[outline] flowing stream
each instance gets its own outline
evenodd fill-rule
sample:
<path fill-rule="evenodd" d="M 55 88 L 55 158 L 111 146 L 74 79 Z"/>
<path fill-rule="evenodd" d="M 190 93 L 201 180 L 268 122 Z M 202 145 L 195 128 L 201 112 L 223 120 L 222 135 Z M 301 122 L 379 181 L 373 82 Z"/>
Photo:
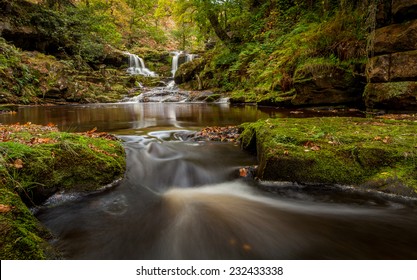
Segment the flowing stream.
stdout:
<path fill-rule="evenodd" d="M 37 218 L 50 229 L 57 238 L 52 243 L 69 259 L 417 259 L 417 203 L 412 200 L 374 193 L 356 191 L 349 187 L 337 186 L 303 186 L 281 182 L 256 182 L 246 179 L 239 178 L 239 168 L 256 164 L 256 158 L 230 143 L 196 142 L 187 140 L 189 134 L 205 126 L 237 124 L 271 116 L 285 117 L 288 112 L 266 111 L 251 107 L 232 107 L 227 104 L 131 103 L 119 104 L 73 106 L 23 107 L 14 115 L 0 115 L 0 123 L 30 122 L 39 124 L 56 123 L 62 130 L 85 131 L 97 127 L 99 131 L 106 131 L 117 134 L 123 140 L 127 155 L 127 170 L 124 178 L 114 187 L 99 193 L 89 194 L 56 195 L 37 211 Z"/>

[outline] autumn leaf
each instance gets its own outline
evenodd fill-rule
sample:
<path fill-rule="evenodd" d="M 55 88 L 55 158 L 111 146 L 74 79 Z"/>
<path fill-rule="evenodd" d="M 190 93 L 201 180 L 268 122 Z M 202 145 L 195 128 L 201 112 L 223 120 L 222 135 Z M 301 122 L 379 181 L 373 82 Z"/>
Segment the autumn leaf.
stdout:
<path fill-rule="evenodd" d="M 13 207 L 12 207 L 8 205 L 0 204 L 0 213 L 6 213 L 11 211 Z"/>
<path fill-rule="evenodd" d="M 315 145 L 311 147 L 311 150 L 316 151 L 317 151 L 321 150 L 320 146 Z"/>
<path fill-rule="evenodd" d="M 23 168 L 23 161 L 20 159 L 16 159 L 12 165 L 17 169 L 19 169 Z"/>
<path fill-rule="evenodd" d="M 96 132 L 97 131 L 97 127 L 95 127 L 91 130 L 86 132 L 88 133 L 86 134 L 92 134 Z"/>

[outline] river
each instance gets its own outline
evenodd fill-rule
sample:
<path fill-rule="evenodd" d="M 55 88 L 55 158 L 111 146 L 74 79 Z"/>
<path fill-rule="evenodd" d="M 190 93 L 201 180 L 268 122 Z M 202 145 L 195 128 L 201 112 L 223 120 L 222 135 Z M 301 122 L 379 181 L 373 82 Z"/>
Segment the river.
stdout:
<path fill-rule="evenodd" d="M 237 145 L 229 143 L 199 142 L 186 140 L 189 134 L 203 127 L 217 125 L 222 126 L 233 125 L 268 117 L 286 117 L 290 113 L 269 109 L 260 109 L 252 106 L 236 107 L 225 104 L 147 103 L 124 103 L 66 106 L 21 107 L 16 115 L 0 115 L 0 123 L 32 122 L 38 124 L 55 123 L 64 131 L 86 131 L 95 128 L 116 134 L 123 140 L 127 155 L 127 170 L 124 178 L 113 187 L 95 194 L 57 194 L 36 211 L 36 216 L 57 237 L 51 242 L 68 259 L 417 259 L 417 203 L 413 200 L 392 196 L 355 190 L 346 186 L 305 186 L 282 182 L 257 182 L 239 177 L 239 168 L 256 164 L 256 157 L 241 150 Z"/>

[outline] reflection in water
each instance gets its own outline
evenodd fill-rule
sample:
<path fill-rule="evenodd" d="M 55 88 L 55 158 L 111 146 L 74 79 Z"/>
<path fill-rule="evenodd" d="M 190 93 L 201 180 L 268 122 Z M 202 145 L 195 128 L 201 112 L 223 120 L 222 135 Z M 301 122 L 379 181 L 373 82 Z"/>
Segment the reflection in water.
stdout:
<path fill-rule="evenodd" d="M 239 124 L 244 122 L 253 121 L 260 118 L 267 118 L 269 114 L 260 112 L 255 106 L 235 107 L 231 107 L 227 104 L 220 104 L 212 105 L 208 104 L 147 103 L 120 103 L 118 104 L 97 104 L 78 106 L 53 106 L 43 107 L 39 106 L 27 107 L 20 107 L 17 115 L 0 115 L 0 123 L 10 124 L 18 122 L 23 123 L 29 121 L 33 123 L 46 125 L 51 122 L 58 125 L 61 130 L 68 131 L 87 131 L 95 127 L 100 131 L 128 133 L 125 129 L 133 130 L 152 127 L 175 127 L 180 128 L 194 126 L 226 125 Z"/>
<path fill-rule="evenodd" d="M 49 200 L 45 206 L 38 211 L 37 216 L 57 237 L 53 244 L 69 259 L 417 259 L 417 202 L 391 198 L 386 196 L 358 192 L 350 189 L 300 186 L 284 183 L 251 182 L 237 178 L 239 167 L 256 164 L 256 159 L 231 144 L 192 142 L 183 141 L 188 133 L 197 128 L 209 125 L 231 125 L 266 117 L 272 114 L 259 111 L 254 107 L 235 108 L 226 106 L 213 106 L 201 104 L 125 104 L 21 108 L 17 115 L 1 115 L 0 123 L 28 122 L 44 124 L 51 122 L 58 124 L 63 130 L 88 130 L 94 127 L 119 134 L 124 142 L 127 156 L 127 170 L 125 176 L 116 187 L 91 195 L 59 194 Z"/>

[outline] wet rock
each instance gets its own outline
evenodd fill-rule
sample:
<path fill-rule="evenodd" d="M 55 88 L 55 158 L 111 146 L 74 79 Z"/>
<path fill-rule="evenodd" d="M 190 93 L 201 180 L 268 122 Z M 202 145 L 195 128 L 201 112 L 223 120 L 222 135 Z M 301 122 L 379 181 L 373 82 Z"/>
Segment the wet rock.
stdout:
<path fill-rule="evenodd" d="M 204 67 L 204 60 L 198 58 L 188 62 L 180 65 L 178 69 L 175 74 L 174 80 L 176 84 L 182 84 L 190 81 L 196 79 L 195 75 L 202 71 Z"/>

